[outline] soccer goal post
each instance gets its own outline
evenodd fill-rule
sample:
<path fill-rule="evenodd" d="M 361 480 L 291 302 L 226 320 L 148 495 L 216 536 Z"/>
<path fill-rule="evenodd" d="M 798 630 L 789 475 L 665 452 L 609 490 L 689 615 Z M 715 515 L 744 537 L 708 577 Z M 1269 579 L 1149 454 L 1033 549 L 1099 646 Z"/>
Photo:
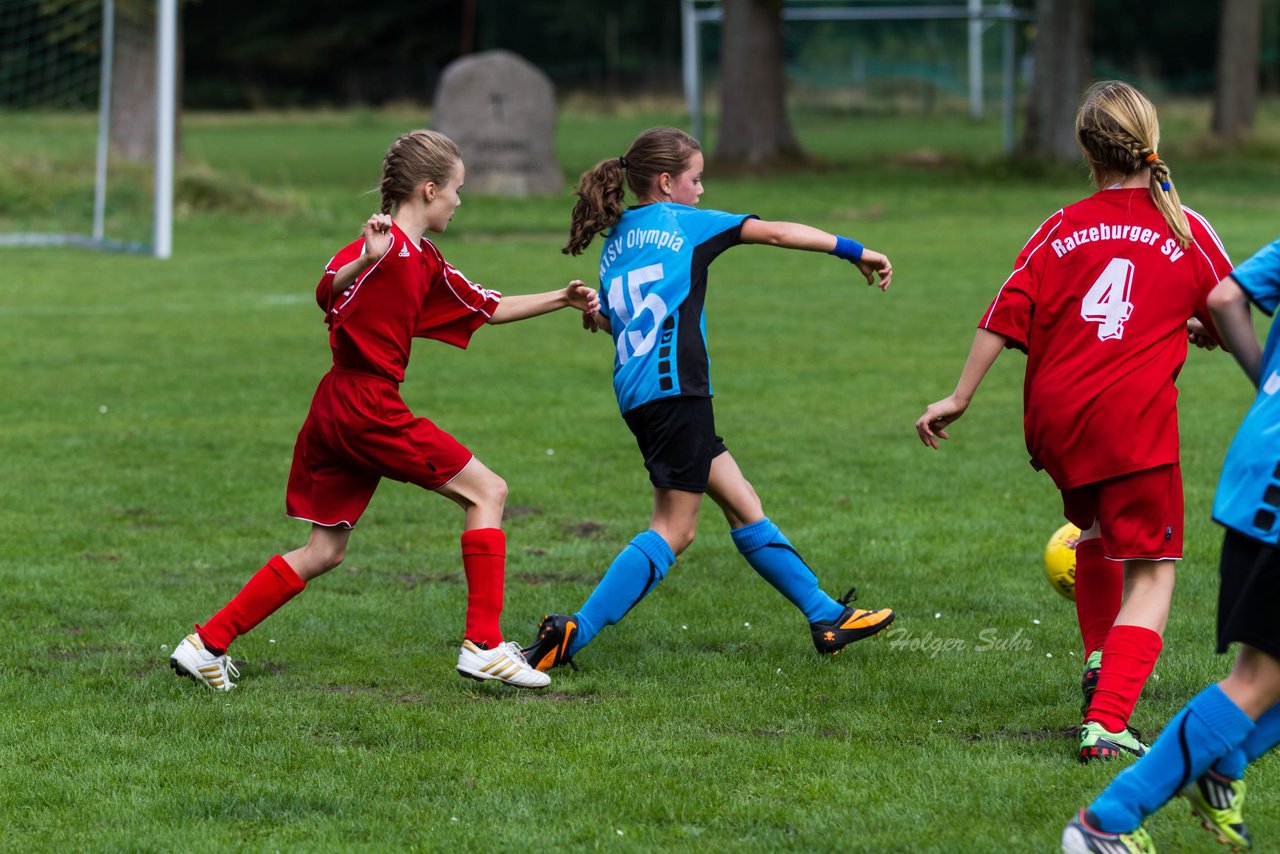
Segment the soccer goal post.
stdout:
<path fill-rule="evenodd" d="M 806 45 L 800 56 L 788 59 L 788 76 L 802 74 L 820 87 L 866 93 L 874 81 L 892 78 L 943 91 L 953 91 L 966 100 L 970 117 L 982 119 L 989 66 L 998 66 L 1004 151 L 1013 151 L 1017 68 L 1016 26 L 1033 18 L 1030 12 L 1014 6 L 1011 0 L 953 0 L 949 3 L 908 0 L 887 4 L 873 0 L 782 0 L 780 13 L 789 43 Z M 723 0 L 681 0 L 682 40 L 682 72 L 686 104 L 694 137 L 701 138 L 704 132 L 702 30 L 717 31 L 723 23 Z M 999 27 L 998 57 L 989 57 L 983 34 Z"/>
<path fill-rule="evenodd" d="M 0 157 L 0 246 L 73 246 L 169 258 L 172 253 L 173 187 L 177 78 L 177 0 L 0 0 Z"/>

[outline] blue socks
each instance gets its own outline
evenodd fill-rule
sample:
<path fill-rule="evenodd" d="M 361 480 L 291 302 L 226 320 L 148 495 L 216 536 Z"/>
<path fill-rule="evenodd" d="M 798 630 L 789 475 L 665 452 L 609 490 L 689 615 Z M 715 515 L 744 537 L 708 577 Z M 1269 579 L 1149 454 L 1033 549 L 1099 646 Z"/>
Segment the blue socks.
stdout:
<path fill-rule="evenodd" d="M 1170 721 L 1146 755 L 1118 775 L 1089 807 L 1098 829 L 1110 833 L 1124 833 L 1132 831 L 1187 784 L 1195 780 L 1217 761 L 1246 739 L 1254 729 L 1254 722 L 1214 684 L 1202 690 Z"/>
<path fill-rule="evenodd" d="M 578 632 L 569 650 L 570 657 L 587 645 L 601 629 L 618 622 L 664 578 L 675 561 L 675 555 L 664 539 L 652 530 L 647 530 L 634 538 L 615 559 L 580 610 L 574 615 L 578 623 Z"/>
<path fill-rule="evenodd" d="M 1233 780 L 1242 778 L 1247 766 L 1280 742 L 1280 705 L 1275 705 L 1256 720 L 1253 731 L 1235 748 L 1220 759 L 1213 767 L 1216 772 L 1223 776 Z"/>
<path fill-rule="evenodd" d="M 733 541 L 748 563 L 767 581 L 803 612 L 808 622 L 829 622 L 838 618 L 845 608 L 819 588 L 818 579 L 774 523 L 765 519 L 731 531 Z"/>

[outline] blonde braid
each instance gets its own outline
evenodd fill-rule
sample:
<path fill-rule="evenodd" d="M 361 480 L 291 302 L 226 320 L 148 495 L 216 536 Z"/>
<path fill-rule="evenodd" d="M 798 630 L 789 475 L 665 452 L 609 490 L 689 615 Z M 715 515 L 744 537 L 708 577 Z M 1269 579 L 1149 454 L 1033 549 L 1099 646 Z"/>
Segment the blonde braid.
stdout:
<path fill-rule="evenodd" d="M 1134 87 L 1119 81 L 1105 81 L 1094 84 L 1086 93 L 1076 117 L 1076 136 L 1090 168 L 1095 185 L 1101 187 L 1118 177 L 1122 180 L 1149 166 L 1151 172 L 1150 193 L 1152 200 L 1184 249 L 1192 240 L 1190 227 L 1166 165 L 1157 152 L 1160 137 L 1158 120 L 1154 105 Z"/>

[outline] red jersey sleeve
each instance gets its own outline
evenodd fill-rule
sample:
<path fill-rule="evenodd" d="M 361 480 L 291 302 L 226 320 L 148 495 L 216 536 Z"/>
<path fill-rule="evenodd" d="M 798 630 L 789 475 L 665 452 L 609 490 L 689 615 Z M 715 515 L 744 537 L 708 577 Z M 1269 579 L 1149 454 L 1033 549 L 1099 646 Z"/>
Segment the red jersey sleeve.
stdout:
<path fill-rule="evenodd" d="M 441 341 L 465 349 L 473 333 L 491 318 L 501 299 L 501 294 L 472 282 L 456 268 L 444 260 L 432 243 L 423 240 L 423 248 L 433 268 L 414 336 Z"/>
<path fill-rule="evenodd" d="M 363 250 L 363 240 L 357 240 L 342 249 L 327 263 L 323 274 L 316 288 L 316 295 L 317 303 L 322 311 L 329 316 L 340 295 L 333 293 L 333 282 L 337 273 L 342 267 L 358 258 Z"/>
<path fill-rule="evenodd" d="M 1218 283 L 1230 273 L 1232 265 L 1224 247 L 1208 221 L 1198 213 L 1183 206 L 1191 229 L 1193 240 L 1187 251 L 1194 252 L 1199 266 L 1204 272 L 1198 276 L 1198 294 L 1194 316 L 1203 323 L 1209 333 L 1225 348 L 1225 344 L 1215 325 L 1207 305 L 1208 296 Z"/>
<path fill-rule="evenodd" d="M 1039 286 L 1049 250 L 1047 245 L 1062 222 L 1063 212 L 1059 210 L 1039 227 L 1019 254 L 1014 270 L 1001 287 L 979 323 L 979 327 L 1009 338 L 1008 345 L 1026 352 Z"/>

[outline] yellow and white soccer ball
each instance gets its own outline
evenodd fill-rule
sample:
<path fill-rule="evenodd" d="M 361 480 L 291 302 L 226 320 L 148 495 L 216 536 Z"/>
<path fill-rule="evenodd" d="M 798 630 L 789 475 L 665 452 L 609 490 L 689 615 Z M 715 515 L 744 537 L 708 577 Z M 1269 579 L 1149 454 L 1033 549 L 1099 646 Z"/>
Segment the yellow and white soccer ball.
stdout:
<path fill-rule="evenodd" d="M 1046 576 L 1055 590 L 1065 598 L 1075 601 L 1076 546 L 1081 532 L 1074 524 L 1067 523 L 1058 529 L 1051 537 L 1046 545 L 1044 564 Z"/>

